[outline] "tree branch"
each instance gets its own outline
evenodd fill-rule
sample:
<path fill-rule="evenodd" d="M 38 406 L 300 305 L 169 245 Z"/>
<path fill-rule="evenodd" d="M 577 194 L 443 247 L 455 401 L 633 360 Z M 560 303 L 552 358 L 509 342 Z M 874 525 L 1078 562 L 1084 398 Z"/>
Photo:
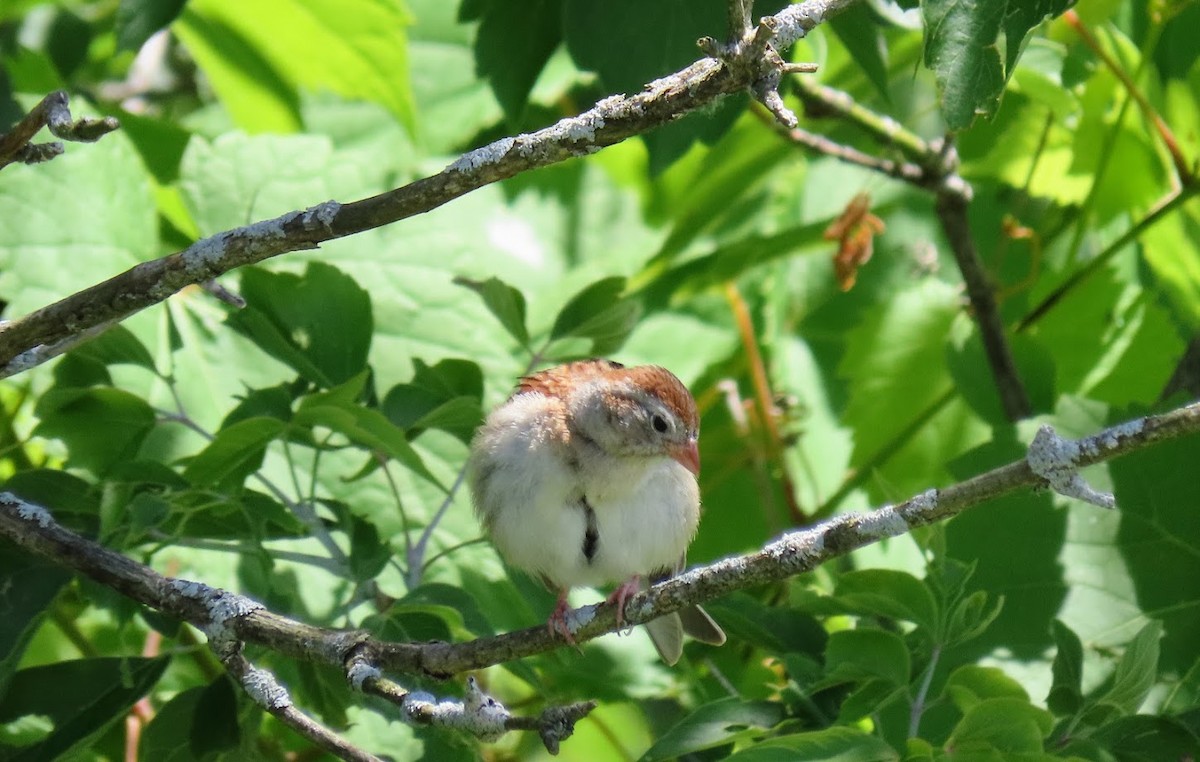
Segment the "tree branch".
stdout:
<path fill-rule="evenodd" d="M 226 658 L 244 642 L 258 643 L 289 657 L 331 665 L 343 670 L 354 687 L 378 694 L 392 692 L 398 700 L 407 694 L 377 682 L 383 669 L 442 679 L 561 647 L 565 643 L 542 626 L 462 643 L 393 643 L 378 641 L 365 632 L 319 628 L 276 614 L 245 597 L 194 582 L 169 579 L 56 523 L 46 510 L 10 493 L 0 493 L 0 533 L 21 547 L 113 589 L 138 602 L 202 628 L 216 652 Z M 1112 498 L 1085 487 L 1077 470 L 1170 439 L 1200 433 L 1200 401 L 1169 412 L 1130 421 L 1077 440 L 1063 440 L 1045 426 L 1031 446 L 1028 457 L 948 487 L 929 490 L 902 503 L 867 512 L 841 515 L 805 530 L 789 533 L 751 554 L 732 557 L 688 571 L 627 600 L 624 623 L 631 626 L 739 590 L 799 574 L 863 546 L 951 517 L 970 507 L 1020 489 L 1046 487 L 1106 505 Z M 604 603 L 577 609 L 569 614 L 569 624 L 578 643 L 618 630 L 614 605 Z M 567 714 L 583 711 L 579 706 L 556 709 Z M 520 721 L 542 728 L 540 719 Z"/>
<path fill-rule="evenodd" d="M 589 110 L 532 133 L 504 138 L 465 154 L 441 172 L 370 198 L 344 204 L 332 201 L 213 235 L 169 256 L 139 264 L 125 272 L 0 327 L 0 379 L 50 360 L 70 337 L 101 324 L 116 322 L 163 300 L 188 285 L 202 283 L 231 270 L 291 251 L 316 248 L 323 242 L 348 236 L 427 212 L 480 187 L 530 170 L 592 153 L 707 106 L 720 97 L 747 89 L 761 96 L 793 68 L 774 51 L 785 49 L 832 15 L 856 0 L 805 0 L 761 21 L 754 38 L 761 43 L 722 50 L 722 59 L 704 58 L 674 74 L 651 82 L 638 95 L 615 95 L 602 100 Z"/>
<path fill-rule="evenodd" d="M 13 163 L 41 163 L 62 154 L 63 148 L 62 143 L 30 144 L 33 137 L 44 127 L 48 127 L 52 134 L 64 140 L 79 142 L 94 142 L 104 135 L 117 129 L 120 123 L 113 116 L 97 119 L 83 118 L 72 121 L 67 93 L 60 90 L 49 94 L 8 132 L 0 137 L 0 169 Z"/>

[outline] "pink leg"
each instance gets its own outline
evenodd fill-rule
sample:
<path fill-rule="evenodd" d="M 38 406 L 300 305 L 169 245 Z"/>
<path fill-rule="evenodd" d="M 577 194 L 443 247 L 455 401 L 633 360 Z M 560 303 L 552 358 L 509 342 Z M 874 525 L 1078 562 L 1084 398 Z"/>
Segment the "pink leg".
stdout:
<path fill-rule="evenodd" d="M 573 646 L 577 645 L 565 619 L 571 610 L 567 600 L 567 589 L 562 589 L 559 594 L 556 606 L 547 623 L 548 631 L 552 636 L 556 633 L 562 635 L 565 641 Z"/>
<path fill-rule="evenodd" d="M 628 597 L 640 591 L 640 575 L 634 575 L 623 583 L 607 597 L 606 601 L 610 603 L 615 603 L 617 607 L 617 618 L 618 632 L 625 627 L 624 621 L 625 605 Z"/>

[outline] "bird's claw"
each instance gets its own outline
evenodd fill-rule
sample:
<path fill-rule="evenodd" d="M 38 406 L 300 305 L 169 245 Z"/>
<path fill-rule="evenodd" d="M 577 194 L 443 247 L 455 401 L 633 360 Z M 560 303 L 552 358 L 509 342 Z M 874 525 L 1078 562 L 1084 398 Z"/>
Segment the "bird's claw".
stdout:
<path fill-rule="evenodd" d="M 550 636 L 560 635 L 566 642 L 577 650 L 581 650 L 575 640 L 567 621 L 567 617 L 571 610 L 566 598 L 566 592 L 560 594 L 555 608 L 547 622 L 547 628 Z"/>
<path fill-rule="evenodd" d="M 640 575 L 634 575 L 623 583 L 606 598 L 606 602 L 616 604 L 617 633 L 625 629 L 627 633 L 632 631 L 632 626 L 626 630 L 625 619 L 625 609 L 627 598 L 640 591 Z"/>

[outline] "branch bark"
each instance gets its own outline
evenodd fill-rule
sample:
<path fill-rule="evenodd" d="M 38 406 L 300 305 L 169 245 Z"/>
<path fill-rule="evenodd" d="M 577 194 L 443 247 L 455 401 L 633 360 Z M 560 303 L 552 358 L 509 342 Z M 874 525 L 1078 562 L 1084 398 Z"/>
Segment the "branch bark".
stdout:
<path fill-rule="evenodd" d="M 29 551 L 106 586 L 138 602 L 200 627 L 214 641 L 258 643 L 289 657 L 330 665 L 347 671 L 362 665 L 439 679 L 548 651 L 565 645 L 543 625 L 464 643 L 392 643 L 380 641 L 361 631 L 318 628 L 272 612 L 245 598 L 194 582 L 169 579 L 56 523 L 47 511 L 10 493 L 0 493 L 0 535 Z M 968 508 L 1023 488 L 1053 488 L 1075 498 L 1078 470 L 1168 440 L 1200 433 L 1200 401 L 1166 413 L 1140 418 L 1077 440 L 1061 440 L 1046 426 L 1027 457 L 951 486 L 927 491 L 897 505 L 888 505 L 863 514 L 844 514 L 803 530 L 786 534 L 755 553 L 728 558 L 674 577 L 628 599 L 624 625 L 635 625 L 736 591 L 802 573 L 858 548 L 951 517 Z M 618 629 L 614 604 L 603 603 L 575 610 L 571 623 L 576 641 L 582 643 Z"/>
<path fill-rule="evenodd" d="M 31 144 L 31 140 L 44 127 L 48 127 L 52 134 L 64 140 L 79 142 L 93 142 L 119 127 L 119 121 L 112 117 L 97 119 L 83 118 L 73 121 L 68 104 L 68 95 L 60 90 L 49 94 L 9 131 L 0 137 L 0 169 L 13 163 L 39 163 L 54 158 L 63 152 L 62 143 Z"/>

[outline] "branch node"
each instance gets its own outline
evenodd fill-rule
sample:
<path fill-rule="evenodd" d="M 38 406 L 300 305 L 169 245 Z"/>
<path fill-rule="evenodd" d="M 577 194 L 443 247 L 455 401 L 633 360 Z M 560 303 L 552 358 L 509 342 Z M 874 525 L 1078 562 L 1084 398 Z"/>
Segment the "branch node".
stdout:
<path fill-rule="evenodd" d="M 1063 439 L 1049 426 L 1041 426 L 1030 445 L 1026 460 L 1031 470 L 1040 477 L 1058 494 L 1083 501 L 1104 508 L 1111 509 L 1116 507 L 1114 494 L 1097 491 L 1090 486 L 1078 471 L 1081 460 L 1085 453 L 1085 448 L 1077 441 Z"/>
<path fill-rule="evenodd" d="M 711 36 L 705 36 L 698 39 L 696 43 L 702 52 L 711 57 L 720 60 L 725 60 L 727 56 L 727 50 L 724 46 Z"/>
<path fill-rule="evenodd" d="M 214 279 L 210 279 L 201 283 L 200 286 L 203 290 L 218 300 L 240 310 L 247 306 L 245 299 L 235 292 L 224 286 Z"/>
<path fill-rule="evenodd" d="M 349 666 L 346 675 L 348 681 L 355 691 L 364 692 L 364 683 L 369 680 L 374 681 L 383 677 L 380 669 L 369 662 L 359 654 L 351 657 Z"/>

